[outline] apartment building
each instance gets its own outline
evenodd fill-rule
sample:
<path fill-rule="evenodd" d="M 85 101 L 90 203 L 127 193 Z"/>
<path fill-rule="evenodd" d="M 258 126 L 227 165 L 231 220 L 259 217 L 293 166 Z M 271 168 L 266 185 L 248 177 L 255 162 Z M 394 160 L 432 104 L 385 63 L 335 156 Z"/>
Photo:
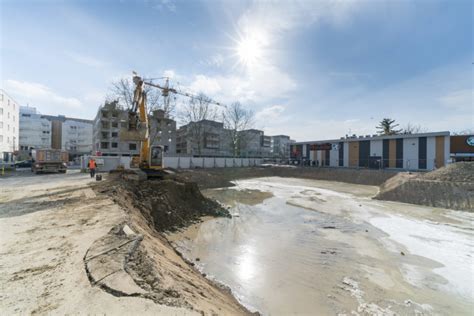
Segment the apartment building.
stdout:
<path fill-rule="evenodd" d="M 28 159 L 29 156 L 32 149 L 47 148 L 51 148 L 51 122 L 38 113 L 36 107 L 22 106 L 20 108 L 19 133 L 19 139 L 20 159 Z"/>
<path fill-rule="evenodd" d="M 276 135 L 275 136 L 271 136 L 271 157 L 274 158 L 278 159 L 287 160 L 290 158 L 290 144 L 293 142 L 288 135 Z"/>
<path fill-rule="evenodd" d="M 384 136 L 373 135 L 344 137 L 338 140 L 326 140 L 307 142 L 297 142 L 291 145 L 291 160 L 295 162 L 313 165 L 337 167 L 369 168 L 380 169 L 388 168 L 393 169 L 418 170 L 431 170 L 442 167 L 449 161 L 450 153 L 450 133 L 446 131 L 429 133 L 390 135 Z"/>
<path fill-rule="evenodd" d="M 50 148 L 67 150 L 71 160 L 75 158 L 86 154 L 90 154 L 92 150 L 92 121 L 88 120 L 68 117 L 61 115 L 56 116 L 40 114 L 34 107 L 21 107 L 20 112 L 20 155 L 22 159 L 28 159 L 31 149 L 38 148 Z"/>
<path fill-rule="evenodd" d="M 122 141 L 119 137 L 120 130 L 123 128 L 128 128 L 128 112 L 124 109 L 115 101 L 111 102 L 107 102 L 99 108 L 98 112 L 93 122 L 93 152 L 106 156 L 135 156 L 140 154 L 140 141 Z M 166 117 L 164 111 L 160 110 L 155 110 L 149 117 L 150 133 L 151 145 L 162 145 L 164 148 L 165 155 L 175 154 L 176 148 L 176 121 Z"/>
<path fill-rule="evenodd" d="M 71 159 L 87 154 L 91 154 L 92 150 L 93 125 L 91 120 L 86 120 L 70 118 L 65 118 L 65 120 L 61 122 L 61 148 L 68 151 Z"/>
<path fill-rule="evenodd" d="M 149 116 L 150 134 L 151 141 L 151 145 L 159 145 L 163 146 L 164 150 L 164 155 L 172 155 L 176 154 L 176 136 L 177 132 L 176 127 L 176 121 L 167 117 L 166 116 L 163 110 L 159 109 L 152 112 L 152 115 Z"/>
<path fill-rule="evenodd" d="M 268 156 L 270 152 L 271 140 L 267 137 L 264 136 L 264 132 L 260 130 L 254 129 L 247 129 L 239 132 L 239 141 L 240 157 L 261 157 Z"/>
<path fill-rule="evenodd" d="M 12 162 L 14 159 L 14 154 L 19 150 L 19 111 L 20 107 L 18 103 L 12 98 L 2 89 L 0 89 L 0 162 Z"/>
<path fill-rule="evenodd" d="M 180 127 L 177 133 L 177 143 L 176 152 L 181 155 L 204 156 L 212 156 L 223 157 L 232 155 L 231 144 L 231 139 L 229 131 L 225 129 L 223 123 L 210 120 L 203 120 L 196 122 L 192 122 Z"/>

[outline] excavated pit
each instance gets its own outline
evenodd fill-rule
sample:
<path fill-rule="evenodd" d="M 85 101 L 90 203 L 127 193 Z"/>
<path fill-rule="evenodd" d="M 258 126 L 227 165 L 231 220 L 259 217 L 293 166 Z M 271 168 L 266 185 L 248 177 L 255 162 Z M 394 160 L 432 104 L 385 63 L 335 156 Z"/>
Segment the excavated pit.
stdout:
<path fill-rule="evenodd" d="M 230 217 L 229 212 L 216 202 L 203 196 L 196 183 L 180 181 L 173 179 L 138 181 L 123 180 L 120 174 L 110 174 L 107 180 L 94 184 L 93 187 L 98 194 L 104 194 L 111 198 L 127 212 L 128 221 L 122 227 L 128 226 L 133 233 L 129 236 L 111 230 L 108 235 L 95 242 L 91 248 L 98 246 L 102 249 L 112 249 L 102 261 L 106 265 L 110 262 L 122 262 L 122 269 L 113 269 L 111 277 L 107 277 L 112 285 L 90 281 L 93 286 L 99 286 L 111 294 L 118 296 L 138 296 L 152 300 L 159 304 L 184 308 L 205 315 L 248 315 L 252 314 L 236 300 L 229 289 L 224 286 L 209 280 L 195 268 L 192 263 L 183 258 L 170 244 L 163 233 L 180 229 L 197 222 L 204 216 L 223 216 Z M 114 246 L 135 238 L 139 238 L 139 244 L 124 256 L 124 249 L 117 247 L 114 251 Z M 116 282 L 113 278 L 113 274 L 124 274 L 133 282 Z M 92 260 L 85 254 L 86 271 L 90 280 L 94 272 L 88 264 Z M 91 267 L 99 270 L 99 275 L 104 275 L 110 268 L 100 267 Z"/>

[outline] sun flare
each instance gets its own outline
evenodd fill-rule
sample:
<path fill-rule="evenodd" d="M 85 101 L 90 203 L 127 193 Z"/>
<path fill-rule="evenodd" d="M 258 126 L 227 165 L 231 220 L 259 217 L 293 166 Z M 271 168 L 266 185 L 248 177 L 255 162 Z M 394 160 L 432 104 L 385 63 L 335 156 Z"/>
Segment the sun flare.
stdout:
<path fill-rule="evenodd" d="M 251 37 L 247 37 L 241 39 L 237 44 L 237 54 L 241 63 L 245 65 L 251 65 L 258 61 L 261 57 L 262 53 L 262 47 L 257 38 Z"/>

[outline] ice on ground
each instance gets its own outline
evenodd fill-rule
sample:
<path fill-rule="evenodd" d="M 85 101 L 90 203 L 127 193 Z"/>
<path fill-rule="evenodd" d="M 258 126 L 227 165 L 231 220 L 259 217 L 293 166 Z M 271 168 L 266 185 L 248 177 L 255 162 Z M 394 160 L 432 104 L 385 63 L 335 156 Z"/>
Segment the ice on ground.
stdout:
<path fill-rule="evenodd" d="M 388 217 L 377 217 L 370 219 L 370 223 L 390 235 L 390 238 L 406 247 L 410 253 L 425 257 L 441 263 L 443 267 L 434 269 L 433 271 L 448 280 L 448 284 L 440 285 L 450 291 L 469 299 L 474 299 L 474 247 L 472 241 L 473 234 L 457 228 L 444 225 L 437 225 L 424 221 L 420 221 L 399 216 L 392 215 Z M 413 272 L 408 277 L 412 282 L 420 277 L 413 278 Z M 469 233 L 471 238 L 466 238 L 465 233 Z M 406 269 L 411 273 L 414 269 Z"/>

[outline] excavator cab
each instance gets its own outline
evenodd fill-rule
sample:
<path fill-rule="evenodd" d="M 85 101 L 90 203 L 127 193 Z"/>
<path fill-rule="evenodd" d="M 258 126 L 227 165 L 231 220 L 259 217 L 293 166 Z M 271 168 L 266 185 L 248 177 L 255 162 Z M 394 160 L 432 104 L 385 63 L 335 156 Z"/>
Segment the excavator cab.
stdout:
<path fill-rule="evenodd" d="M 163 167 L 163 146 L 157 145 L 153 146 L 151 146 L 150 151 L 150 153 L 149 168 L 154 169 L 162 169 Z"/>

